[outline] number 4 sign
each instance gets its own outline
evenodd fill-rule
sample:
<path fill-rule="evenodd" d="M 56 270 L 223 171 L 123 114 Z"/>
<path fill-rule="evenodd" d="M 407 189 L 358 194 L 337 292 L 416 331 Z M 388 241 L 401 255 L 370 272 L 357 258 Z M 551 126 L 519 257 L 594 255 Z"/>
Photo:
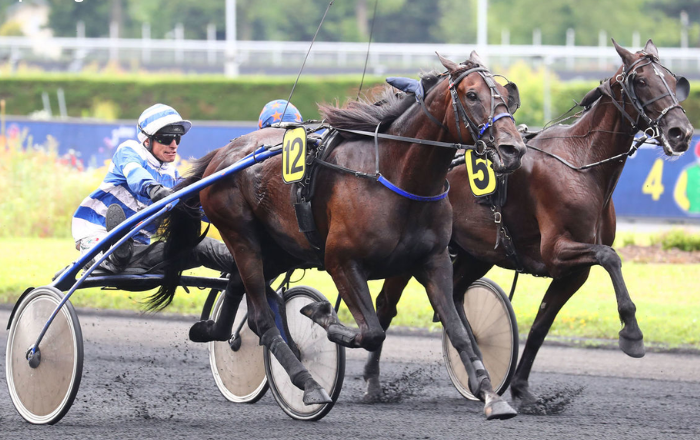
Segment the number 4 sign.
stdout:
<path fill-rule="evenodd" d="M 663 162 L 661 159 L 657 159 L 654 163 L 646 179 L 643 184 L 642 193 L 651 195 L 653 201 L 657 201 L 659 200 L 664 191 L 664 187 L 662 183 L 663 169 Z"/>
<path fill-rule="evenodd" d="M 297 182 L 303 179 L 306 167 L 306 131 L 304 127 L 296 127 L 298 128 L 288 129 L 285 133 L 283 141 L 282 168 L 283 181 L 287 184 Z"/>

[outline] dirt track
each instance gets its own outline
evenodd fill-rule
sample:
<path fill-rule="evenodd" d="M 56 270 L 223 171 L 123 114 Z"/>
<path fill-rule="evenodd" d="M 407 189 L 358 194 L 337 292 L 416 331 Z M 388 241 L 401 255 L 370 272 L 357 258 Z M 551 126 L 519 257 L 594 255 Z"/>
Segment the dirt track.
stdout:
<path fill-rule="evenodd" d="M 643 359 L 630 359 L 617 350 L 591 350 L 545 346 L 535 365 L 531 383 L 535 391 L 549 397 L 564 410 L 560 414 L 545 416 L 520 415 L 512 420 L 487 422 L 482 413 L 482 404 L 461 398 L 451 384 L 442 363 L 439 338 L 391 335 L 387 340 L 382 372 L 388 391 L 396 402 L 370 405 L 362 403 L 363 382 L 361 376 L 364 352 L 349 350 L 345 384 L 338 403 L 322 421 L 305 423 L 291 420 L 278 408 L 270 393 L 255 405 L 237 405 L 227 402 L 219 393 L 212 378 L 205 348 L 185 340 L 191 320 L 131 316 L 113 317 L 79 311 L 85 342 L 85 359 L 83 379 L 77 399 L 67 416 L 56 426 L 33 426 L 25 423 L 15 411 L 8 394 L 4 374 L 6 331 L 0 332 L 2 374 L 0 388 L 0 427 L 3 439 L 26 438 L 256 438 L 428 438 L 521 439 L 566 438 L 695 439 L 700 437 L 700 356 L 650 353 Z M 4 327 L 10 311 L 0 309 L 0 321 Z"/>

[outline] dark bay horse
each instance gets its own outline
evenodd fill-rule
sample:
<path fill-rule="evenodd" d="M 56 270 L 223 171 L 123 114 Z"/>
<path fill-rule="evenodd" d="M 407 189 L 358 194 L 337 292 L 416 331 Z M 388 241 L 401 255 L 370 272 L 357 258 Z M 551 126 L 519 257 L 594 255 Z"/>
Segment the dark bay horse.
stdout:
<path fill-rule="evenodd" d="M 667 156 L 680 155 L 689 148 L 693 128 L 679 104 L 688 94 L 688 82 L 674 75 L 659 64 L 657 49 L 650 39 L 642 51 L 633 54 L 612 41 L 623 63 L 614 76 L 586 95 L 581 104 L 585 109 L 573 125 L 556 125 L 542 131 L 527 144 L 542 151 L 531 150 L 523 159 L 522 167 L 509 176 L 506 201 L 502 214 L 524 272 L 553 279 L 542 300 L 511 385 L 511 395 L 520 401 L 520 410 L 542 412 L 541 404 L 529 389 L 529 375 L 536 356 L 556 316 L 563 306 L 588 278 L 591 265 L 602 265 L 611 278 L 623 327 L 619 333 L 619 348 L 631 357 L 644 356 L 643 336 L 635 317 L 635 306 L 630 297 L 621 273 L 621 259 L 611 247 L 615 237 L 616 219 L 611 196 L 622 171 L 636 131 L 642 130 L 656 138 Z M 477 203 L 471 191 L 465 166 L 458 166 L 447 175 L 452 187 L 449 198 L 453 207 L 454 219 L 451 246 L 457 254 L 454 266 L 454 298 L 460 304 L 469 285 L 486 274 L 494 266 L 516 269 L 514 261 L 506 256 L 502 245 L 494 249 L 498 227 L 489 205 Z M 410 276 L 387 280 L 377 300 L 377 310 L 381 324 L 385 330 L 396 313 L 396 305 Z M 380 349 L 370 354 L 365 370 L 368 398 L 380 397 L 379 364 Z M 574 170 L 546 153 L 553 154 L 577 166 L 619 157 L 584 170 Z"/>
<path fill-rule="evenodd" d="M 366 102 L 350 103 L 347 109 L 321 106 L 323 117 L 333 128 L 385 133 L 413 140 L 377 139 L 341 131 L 342 140 L 327 157 L 327 162 L 376 177 L 380 176 L 414 197 L 405 197 L 379 184 L 377 178 L 363 178 L 325 166 L 318 169 L 312 212 L 322 243 L 321 250 L 314 249 L 299 228 L 291 201 L 291 189 L 282 182 L 280 156 L 247 168 L 201 191 L 198 200 L 178 204 L 165 221 L 167 255 L 174 255 L 196 243 L 200 230 L 199 206 L 218 229 L 238 265 L 230 280 L 219 320 L 197 322 L 190 331 L 192 341 L 228 340 L 238 304 L 245 292 L 248 306 L 248 324 L 288 372 L 294 384 L 304 391 L 304 404 L 331 402 L 325 390 L 313 379 L 281 336 L 265 296 L 273 293 L 268 281 L 296 267 L 325 267 L 357 323 L 358 331 L 341 325 L 328 302 L 305 307 L 304 313 L 327 330 L 330 340 L 351 348 L 378 349 L 385 337 L 370 297 L 367 280 L 411 273 L 425 286 L 428 296 L 474 381 L 473 392 L 484 401 L 487 418 L 510 418 L 517 413 L 493 391 L 488 375 L 477 356 L 452 300 L 452 265 L 447 251 L 452 225 L 452 208 L 446 198 L 427 202 L 414 200 L 444 194 L 448 169 L 456 149 L 418 144 L 418 139 L 471 145 L 479 140 L 498 173 L 510 173 L 520 166 L 525 147 L 511 116 L 519 104 L 517 88 L 499 85 L 473 52 L 468 61 L 458 64 L 440 57 L 447 72 L 423 77 L 424 102 L 396 98 L 388 88 L 381 106 Z M 178 186 L 182 188 L 228 166 L 263 145 L 279 145 L 285 130 L 269 128 L 246 135 L 196 161 L 191 175 Z M 173 267 L 164 275 L 169 282 L 151 298 L 154 309 L 165 306 L 172 300 L 179 275 Z"/>

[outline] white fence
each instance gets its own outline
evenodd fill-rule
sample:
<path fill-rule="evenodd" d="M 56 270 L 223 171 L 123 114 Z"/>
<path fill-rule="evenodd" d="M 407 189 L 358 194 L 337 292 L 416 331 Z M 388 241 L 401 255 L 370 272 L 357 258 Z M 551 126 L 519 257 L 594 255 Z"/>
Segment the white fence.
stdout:
<path fill-rule="evenodd" d="M 189 72 L 242 72 L 289 73 L 298 70 L 309 48 L 310 42 L 250 41 L 237 41 L 229 43 L 219 40 L 91 38 L 64 38 L 38 39 L 23 37 L 0 37 L 0 60 L 9 61 L 13 67 L 22 62 L 47 65 L 57 70 L 79 71 L 87 65 L 117 62 L 128 68 L 142 68 L 148 70 L 179 70 Z M 508 65 L 517 60 L 523 60 L 531 64 L 545 63 L 560 72 L 570 72 L 575 77 L 577 72 L 610 71 L 619 65 L 619 58 L 611 44 L 599 46 L 495 45 L 417 44 L 373 43 L 369 49 L 368 72 L 380 74 L 393 71 L 412 71 L 425 70 L 440 66 L 435 55 L 436 51 L 455 60 L 464 60 L 473 49 L 492 65 Z M 368 43 L 341 43 L 315 42 L 307 62 L 307 68 L 322 73 L 361 72 L 367 55 Z M 686 75 L 700 75 L 700 48 L 658 48 L 662 61 L 666 66 Z M 631 50 L 641 49 L 633 46 Z"/>

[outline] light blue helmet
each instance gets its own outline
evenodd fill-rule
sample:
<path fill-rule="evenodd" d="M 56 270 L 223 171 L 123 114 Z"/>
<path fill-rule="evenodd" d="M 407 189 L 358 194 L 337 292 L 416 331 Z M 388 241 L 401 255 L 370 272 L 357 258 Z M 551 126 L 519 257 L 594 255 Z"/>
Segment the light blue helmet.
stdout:
<path fill-rule="evenodd" d="M 173 127 L 173 133 L 184 135 L 188 132 L 191 127 L 191 122 L 187 120 L 183 120 L 179 113 L 172 107 L 162 104 L 155 104 L 144 111 L 139 117 L 137 125 L 137 135 L 139 142 L 143 144 L 147 138 L 155 134 L 164 127 L 169 126 Z"/>

